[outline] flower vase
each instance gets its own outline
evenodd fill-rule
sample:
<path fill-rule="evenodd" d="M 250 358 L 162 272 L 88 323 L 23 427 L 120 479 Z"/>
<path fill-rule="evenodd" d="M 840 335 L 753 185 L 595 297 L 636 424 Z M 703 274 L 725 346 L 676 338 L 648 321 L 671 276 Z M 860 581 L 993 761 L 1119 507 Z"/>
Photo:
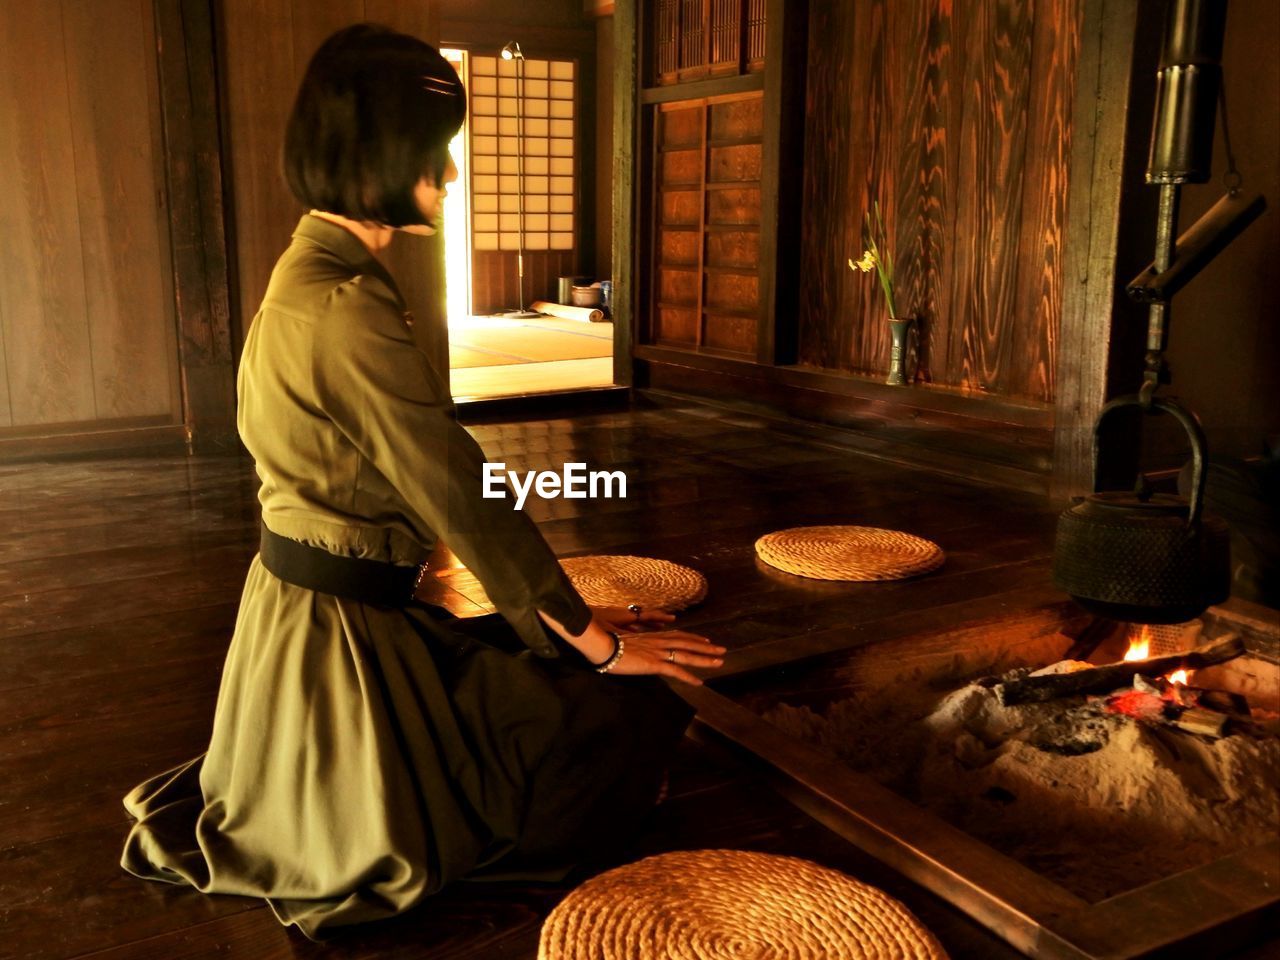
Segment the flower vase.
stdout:
<path fill-rule="evenodd" d="M 907 352 L 907 339 L 910 326 L 913 322 L 911 318 L 904 319 L 890 318 L 888 322 L 891 336 L 891 352 L 889 373 L 885 383 L 889 385 L 907 385 L 905 374 L 905 359 Z"/>

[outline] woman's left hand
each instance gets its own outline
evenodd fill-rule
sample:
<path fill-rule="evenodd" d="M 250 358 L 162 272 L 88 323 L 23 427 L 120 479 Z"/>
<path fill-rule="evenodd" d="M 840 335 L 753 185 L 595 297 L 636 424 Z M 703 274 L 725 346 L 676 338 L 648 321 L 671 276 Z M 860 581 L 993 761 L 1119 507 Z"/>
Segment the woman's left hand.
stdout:
<path fill-rule="evenodd" d="M 626 607 L 590 607 L 596 619 L 606 624 L 608 629 L 618 632 L 638 632 L 648 629 L 664 629 L 675 620 L 674 616 L 659 609 L 647 609 L 641 608 L 639 614 Z"/>

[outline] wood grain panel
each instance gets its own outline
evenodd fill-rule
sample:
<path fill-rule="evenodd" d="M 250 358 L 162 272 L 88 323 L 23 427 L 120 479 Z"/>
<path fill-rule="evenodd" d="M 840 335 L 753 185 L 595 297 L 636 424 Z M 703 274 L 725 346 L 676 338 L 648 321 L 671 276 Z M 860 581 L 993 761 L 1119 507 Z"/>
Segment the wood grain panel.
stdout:
<path fill-rule="evenodd" d="M 708 205 L 707 222 L 712 225 L 759 225 L 761 209 L 761 193 L 760 188 L 745 188 L 720 189 L 707 192 Z"/>
<path fill-rule="evenodd" d="M 669 102 L 653 108 L 654 141 L 668 145 L 654 156 L 651 215 L 657 232 L 652 263 L 643 264 L 653 299 L 652 342 L 752 355 L 759 326 L 761 245 L 760 241 L 763 98 L 757 93 Z M 688 270 L 666 269 L 677 263 Z"/>
<path fill-rule="evenodd" d="M 663 190 L 661 196 L 661 225 L 697 225 L 700 214 L 702 195 L 698 190 Z"/>
<path fill-rule="evenodd" d="M 95 415 L 92 367 L 77 206 L 74 146 L 70 119 L 61 4 L 0 1 L 0 85 L 6 92 L 0 99 L 0 212 L 0 228 L 8 239 L 4 256 L 0 258 L 0 310 L 3 322 L 12 424 L 16 426 L 90 420 Z"/>
<path fill-rule="evenodd" d="M 958 59 L 951 54 L 952 12 L 934 3 L 890 7 L 891 35 L 895 46 L 915 46 L 922 69 L 905 71 L 900 89 L 907 116 L 918 117 L 918 124 L 896 125 L 894 143 L 898 165 L 918 175 L 899 177 L 894 201 L 897 257 L 896 297 L 899 313 L 916 318 L 908 369 L 920 381 L 929 382 L 938 343 L 943 357 L 952 319 L 951 302 L 943 286 L 943 277 L 950 276 L 955 246 L 948 232 L 952 224 L 956 150 L 947 151 L 949 118 L 958 115 L 960 90 L 950 73 Z M 882 343 L 874 356 L 882 359 L 888 346 Z M 882 362 L 874 366 L 878 373 Z"/>
<path fill-rule="evenodd" d="M 692 345 L 696 343 L 698 326 L 698 314 L 696 308 L 685 309 L 660 306 L 655 309 L 655 342 L 683 345 Z"/>
<path fill-rule="evenodd" d="M 659 113 L 659 145 L 666 149 L 681 147 L 699 148 L 701 132 L 701 117 L 699 108 L 670 107 L 662 109 Z"/>
<path fill-rule="evenodd" d="M 757 143 L 717 147 L 712 147 L 709 152 L 709 164 L 708 181 L 715 183 L 734 181 L 758 181 L 761 173 L 762 153 L 761 146 Z"/>
<path fill-rule="evenodd" d="M 964 325 L 952 328 L 948 349 L 948 367 L 964 384 L 978 391 L 1021 395 L 999 363 L 1004 341 L 1013 337 L 1013 312 L 1024 171 L 1032 37 L 1030 6 L 1025 0 L 999 0 L 973 6 L 963 49 L 966 55 L 961 84 L 967 95 L 960 130 L 951 300 Z"/>
<path fill-rule="evenodd" d="M 754 315 L 744 316 L 708 312 L 705 323 L 704 340 L 705 345 L 713 349 L 749 356 L 754 353 L 757 330 L 757 322 Z"/>
<path fill-rule="evenodd" d="M 708 311 L 727 310 L 736 313 L 752 314 L 759 301 L 758 277 L 753 273 L 730 273 L 708 272 L 706 279 L 706 289 L 705 300 Z"/>
<path fill-rule="evenodd" d="M 698 149 L 692 150 L 673 150 L 662 153 L 660 164 L 661 184 L 666 185 L 700 185 L 702 177 L 701 173 L 702 155 Z"/>
<path fill-rule="evenodd" d="M 150 110 L 139 106 L 155 102 L 154 46 L 151 42 L 151 4 L 145 0 L 63 0 L 64 25 L 86 297 L 91 346 L 96 415 L 99 419 L 168 414 L 179 420 L 176 336 L 165 280 L 171 266 L 157 211 L 164 194 L 156 169 L 158 133 Z"/>
<path fill-rule="evenodd" d="M 658 255 L 660 264 L 676 264 L 698 266 L 699 256 L 700 234 L 692 230 L 661 230 L 659 238 Z"/>
<path fill-rule="evenodd" d="M 695 268 L 690 270 L 661 268 L 659 272 L 659 301 L 664 304 L 678 304 L 696 307 L 698 299 L 699 274 Z"/>
<path fill-rule="evenodd" d="M 1021 234 L 1019 241 L 1012 336 L 1006 337 L 1007 355 L 1001 358 L 1000 367 L 1010 373 L 1004 392 L 1048 402 L 1053 400 L 1062 303 L 1064 266 L 1063 253 L 1067 196 L 1065 177 L 1071 150 L 1070 106 L 1075 88 L 1079 33 L 1070 26 L 1081 21 L 1081 0 L 1037 0 L 1032 57 L 1034 65 L 1029 102 Z"/>
<path fill-rule="evenodd" d="M 899 173 L 893 152 L 897 124 L 904 120 L 897 112 L 897 82 L 900 76 L 890 31 L 893 5 L 876 3 L 865 6 L 856 28 L 868 38 L 869 50 L 860 66 L 859 80 L 865 91 L 864 137 L 855 142 L 855 169 L 864 173 L 856 180 L 858 203 L 854 216 L 859 241 L 852 244 L 856 252 L 865 246 L 863 227 L 866 212 L 878 201 L 888 231 L 887 246 L 896 251 L 899 214 L 895 198 L 895 187 Z M 882 357 L 887 356 L 888 331 L 883 322 L 887 312 L 872 275 L 859 276 L 858 295 L 861 323 L 852 333 L 850 361 L 853 369 L 863 374 L 878 373 Z"/>
<path fill-rule="evenodd" d="M 747 138 L 759 139 L 763 126 L 763 96 L 756 96 L 712 103 L 709 110 L 709 136 L 712 141 L 718 141 Z"/>
<path fill-rule="evenodd" d="M 751 230 L 741 231 L 714 231 L 707 234 L 707 252 L 706 261 L 709 266 L 722 267 L 757 268 L 760 261 L 760 237 L 758 231 Z"/>
<path fill-rule="evenodd" d="M 815 4 L 810 6 L 799 296 L 799 358 L 802 363 L 878 377 L 888 366 L 888 341 L 884 301 L 874 276 L 850 273 L 845 261 L 864 250 L 863 217 L 874 201 L 880 204 L 895 262 L 898 313 L 918 318 L 918 381 L 1044 403 L 1053 401 L 1056 329 L 1061 311 L 1061 244 L 1075 59 L 1081 13 L 1079 0 L 988 0 L 962 5 L 943 0 L 906 4 L 869 0 L 858 4 Z"/>

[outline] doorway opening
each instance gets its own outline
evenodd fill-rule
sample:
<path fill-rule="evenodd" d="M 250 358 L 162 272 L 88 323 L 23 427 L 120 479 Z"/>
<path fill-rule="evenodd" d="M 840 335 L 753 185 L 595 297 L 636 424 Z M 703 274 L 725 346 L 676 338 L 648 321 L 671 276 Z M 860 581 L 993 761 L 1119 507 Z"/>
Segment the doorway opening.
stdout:
<path fill-rule="evenodd" d="M 459 401 L 593 389 L 613 386 L 613 324 L 602 311 L 561 310 L 559 276 L 573 276 L 583 287 L 599 282 L 578 269 L 583 260 L 578 242 L 581 168 L 592 148 L 579 138 L 577 62 L 550 58 L 506 59 L 498 55 L 458 49 L 441 49 L 468 87 L 468 120 L 450 146 L 460 177 L 443 204 L 451 390 Z M 505 317 L 524 305 L 531 315 Z"/>

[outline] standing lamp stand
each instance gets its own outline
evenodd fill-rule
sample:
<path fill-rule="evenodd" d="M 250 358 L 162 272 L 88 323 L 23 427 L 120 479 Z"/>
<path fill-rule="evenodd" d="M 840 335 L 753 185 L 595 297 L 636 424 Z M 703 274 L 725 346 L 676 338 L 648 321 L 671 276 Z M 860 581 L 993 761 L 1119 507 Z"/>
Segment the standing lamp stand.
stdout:
<path fill-rule="evenodd" d="M 522 319 L 538 318 L 540 314 L 525 309 L 524 290 L 524 222 L 523 199 L 523 66 L 525 58 L 517 41 L 511 41 L 501 50 L 501 55 L 504 60 L 514 60 L 516 65 L 517 166 L 518 242 L 518 257 L 517 264 L 519 309 L 503 313 L 505 318 Z"/>

